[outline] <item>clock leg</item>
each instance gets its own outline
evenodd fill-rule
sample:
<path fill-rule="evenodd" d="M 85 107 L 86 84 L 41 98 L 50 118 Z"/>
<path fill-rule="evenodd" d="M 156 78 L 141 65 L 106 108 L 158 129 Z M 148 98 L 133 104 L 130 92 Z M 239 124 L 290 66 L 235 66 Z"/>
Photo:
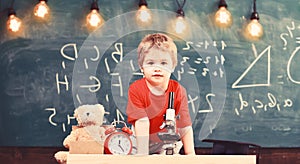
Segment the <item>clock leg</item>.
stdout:
<path fill-rule="evenodd" d="M 166 155 L 173 155 L 174 153 L 174 152 L 173 148 L 167 148 L 166 151 Z"/>

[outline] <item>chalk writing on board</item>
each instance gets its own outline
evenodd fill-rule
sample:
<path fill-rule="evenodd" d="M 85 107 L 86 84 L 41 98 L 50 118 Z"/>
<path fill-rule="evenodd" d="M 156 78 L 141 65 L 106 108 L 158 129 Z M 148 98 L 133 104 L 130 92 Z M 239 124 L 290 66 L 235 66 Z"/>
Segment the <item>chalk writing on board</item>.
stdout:
<path fill-rule="evenodd" d="M 195 103 L 193 103 L 199 99 L 199 97 L 197 96 L 193 98 L 189 93 L 188 95 L 188 104 L 191 104 L 191 106 L 193 113 L 196 113 Z"/>
<path fill-rule="evenodd" d="M 209 106 L 209 109 L 199 110 L 198 113 L 206 113 L 213 112 L 213 108 L 211 102 L 209 98 L 212 97 L 216 96 L 214 95 L 216 94 L 210 93 L 206 95 L 206 98 L 205 98 Z"/>
<path fill-rule="evenodd" d="M 198 57 L 192 62 L 197 65 L 188 67 L 189 70 L 185 70 L 183 66 L 190 60 L 190 57 L 188 56 L 183 56 L 181 60 L 179 63 L 180 68 L 179 69 L 177 72 L 178 79 L 176 80 L 180 81 L 181 79 L 181 75 L 187 72 L 188 74 L 195 75 L 197 71 L 199 71 L 201 76 L 206 77 L 210 71 L 211 72 L 213 76 L 223 78 L 224 74 L 224 71 L 220 66 L 218 70 L 209 70 L 209 68 L 205 67 L 200 70 L 194 67 L 196 67 L 201 64 L 209 64 L 210 62 L 214 62 L 216 65 L 220 63 L 223 66 L 225 62 L 225 57 L 221 54 L 222 55 L 209 56 L 203 57 L 205 58 L 199 57 Z M 201 48 L 203 47 L 205 50 L 208 49 L 208 46 L 218 47 L 218 45 L 221 45 L 221 50 L 223 50 L 227 47 L 227 43 L 226 45 L 225 41 L 212 41 L 212 43 L 211 43 L 206 40 L 204 41 L 195 43 L 190 41 L 186 41 L 185 45 L 186 46 L 182 48 L 183 51 L 187 51 L 191 50 L 191 45 L 193 45 L 193 43 L 196 47 Z"/>
<path fill-rule="evenodd" d="M 123 93 L 123 88 L 122 83 L 121 76 L 119 76 L 119 73 L 112 73 L 111 76 L 117 76 L 118 78 L 118 83 L 113 83 L 112 86 L 115 87 L 119 87 L 119 88 L 120 93 L 119 91 L 120 95 L 121 96 L 125 95 Z"/>
<path fill-rule="evenodd" d="M 273 131 L 282 131 L 280 132 L 284 131 L 282 132 L 286 131 L 290 131 L 291 129 L 291 127 L 286 125 L 281 124 L 278 126 L 273 125 L 271 128 Z"/>
<path fill-rule="evenodd" d="M 57 93 L 60 94 L 60 85 L 64 85 L 67 92 L 69 89 L 69 83 L 68 79 L 66 75 L 64 75 L 64 79 L 63 80 L 65 81 L 61 81 L 59 78 L 59 74 L 57 72 L 56 75 L 56 81 L 57 89 Z"/>
<path fill-rule="evenodd" d="M 261 86 L 270 86 L 270 70 L 271 66 L 270 59 L 271 46 L 269 46 L 261 52 L 250 65 L 242 74 L 232 85 L 232 88 L 245 88 Z M 264 83 L 252 84 L 245 84 L 243 85 L 238 83 L 247 75 L 247 74 L 255 65 L 266 53 L 267 55 L 267 64 L 266 62 L 267 67 L 266 78 Z M 256 52 L 257 51 L 254 51 L 254 55 Z"/>
<path fill-rule="evenodd" d="M 187 47 L 183 47 L 182 50 L 190 50 L 192 44 L 193 45 L 194 45 L 199 48 L 204 48 L 206 50 L 210 47 L 208 46 L 218 47 L 219 43 L 221 46 L 221 50 L 224 50 L 227 45 L 225 42 L 226 41 L 220 40 L 222 41 L 212 41 L 212 43 L 206 40 L 202 41 L 201 41 L 194 43 L 196 42 L 188 41 L 187 41 L 185 45 Z"/>
<path fill-rule="evenodd" d="M 283 50 L 287 50 L 287 45 L 289 44 L 287 38 L 287 37 L 292 38 L 294 38 L 294 32 L 296 29 L 296 28 L 300 29 L 300 25 L 297 26 L 297 28 L 294 21 L 292 21 L 291 24 L 286 26 L 287 32 L 284 32 L 280 34 L 280 38 L 283 42 Z M 300 44 L 300 36 L 296 36 L 295 38 L 295 42 L 296 44 Z"/>
<path fill-rule="evenodd" d="M 186 77 L 196 77 L 197 82 L 200 92 L 196 93 L 188 88 L 187 93 L 190 112 L 196 113 L 195 134 L 209 134 L 209 138 L 234 140 L 251 142 L 267 146 L 283 147 L 296 146 L 300 143 L 297 136 L 300 131 L 299 126 L 299 90 L 300 74 L 298 74 L 300 57 L 300 24 L 298 7 L 291 0 L 283 1 L 276 0 L 276 4 L 272 1 L 263 5 L 271 6 L 272 10 L 265 10 L 263 17 L 268 18 L 262 20 L 266 35 L 259 41 L 252 44 L 241 38 L 239 34 L 240 28 L 239 23 L 229 29 L 219 29 L 213 26 L 210 21 L 204 21 L 215 2 L 210 1 L 199 14 L 195 14 L 203 5 L 196 3 L 191 6 L 189 15 L 200 28 L 195 30 L 198 26 L 193 26 L 192 33 L 196 36 L 186 42 L 179 41 L 179 63 L 172 76 L 186 87 L 185 81 Z M 123 109 L 119 108 L 120 104 L 115 104 L 115 95 L 126 96 L 128 82 L 126 78 L 133 80 L 142 77 L 135 60 L 127 60 L 129 50 L 136 54 L 137 43 L 141 36 L 149 31 L 141 31 L 128 19 L 120 22 L 118 18 L 124 18 L 118 9 L 113 9 L 110 13 L 117 18 L 110 20 L 106 26 L 87 39 L 87 32 L 83 31 L 79 21 L 75 22 L 78 26 L 70 19 L 53 20 L 52 26 L 45 26 L 43 30 L 29 30 L 25 38 L 17 38 L 12 40 L 2 31 L 1 44 L 1 80 L 3 107 L 1 111 L 2 115 L 2 121 L 11 120 L 5 124 L 1 124 L 1 129 L 11 129 L 8 133 L 0 137 L 1 145 L 24 146 L 40 145 L 45 146 L 53 145 L 61 146 L 57 139 L 65 137 L 60 131 L 70 130 L 71 122 L 76 123 L 72 118 L 74 104 L 76 106 L 87 103 L 93 103 L 88 97 L 95 95 L 112 115 L 108 115 L 109 121 L 126 118 Z M 271 78 L 270 85 L 239 88 L 231 88 L 233 84 L 268 45 L 272 45 L 270 49 L 271 61 Z M 267 84 L 267 53 L 265 53 L 236 85 Z M 217 107 L 219 103 L 213 103 L 220 96 L 220 92 L 214 90 L 211 79 L 222 79 L 225 84 L 226 93 L 224 106 Z M 161 25 L 152 29 L 164 32 L 164 27 L 165 20 L 169 20 L 174 17 L 174 13 L 167 15 L 162 12 L 157 12 L 160 18 L 157 22 Z M 122 64 L 129 67 L 128 73 L 114 69 L 115 67 Z M 216 114 L 219 109 L 224 109 L 219 118 L 207 116 Z M 90 73 L 96 63 L 100 63 L 96 74 Z M 77 72 L 72 74 L 75 63 L 81 63 Z M 245 15 L 245 11 L 235 10 L 233 15 Z M 79 82 L 74 78 L 76 74 L 85 74 Z M 202 146 L 201 140 L 196 137 L 195 146 Z M 166 9 L 166 5 L 155 4 L 157 8 Z M 218 62 L 218 66 L 212 68 L 208 66 Z M 215 52 L 211 49 L 218 49 L 218 56 L 214 56 Z M 243 101 L 244 103 L 243 110 L 239 109 Z M 220 120 L 214 123 L 205 120 Z M 125 28 L 115 28 L 117 24 Z M 245 1 L 244 6 L 252 4 Z M 68 6 L 68 10 L 72 11 L 73 7 Z M 224 67 L 219 67 L 220 63 L 224 63 Z M 111 90 L 117 91 L 112 95 Z M 40 26 L 34 23 L 33 26 Z M 80 51 L 85 49 L 89 51 Z M 33 138 L 31 134 L 35 134 Z"/>
<path fill-rule="evenodd" d="M 78 57 L 77 45 L 74 43 L 67 43 L 61 47 L 60 52 L 61 56 L 66 60 L 73 61 L 75 61 Z M 85 89 L 89 89 L 87 90 L 92 93 L 97 92 L 100 90 L 101 86 L 101 82 L 99 78 L 95 76 L 89 76 L 89 80 L 93 83 L 91 84 L 82 84 L 78 87 Z M 65 91 L 69 91 L 69 84 L 70 86 L 69 80 L 67 75 L 62 75 L 61 79 L 58 72 L 55 75 L 57 94 L 61 94 L 61 89 L 64 87 Z M 111 53 L 111 57 L 113 61 L 117 63 L 122 62 L 123 54 L 123 44 L 121 43 L 115 43 L 114 48 L 115 46 L 115 51 Z M 84 58 L 83 63 L 84 61 L 84 69 L 87 70 L 89 69 L 89 61 L 90 61 L 94 62 L 99 60 L 100 58 L 100 51 L 98 47 L 96 46 L 91 47 L 95 50 L 95 55 L 92 57 L 88 58 Z M 109 64 L 107 61 L 107 58 L 105 58 L 105 66 L 108 73 L 112 76 L 118 76 L 119 82 L 120 83 L 115 83 L 111 85 L 115 87 L 120 87 L 120 95 L 123 96 L 122 82 L 118 73 L 110 73 L 110 69 Z M 50 115 L 48 119 L 50 124 L 54 126 L 58 126 L 58 123 L 53 120 L 54 117 L 57 113 L 55 108 L 46 108 L 45 110 L 53 112 Z M 116 117 L 119 121 L 121 117 L 122 120 L 126 119 L 121 114 L 121 112 L 118 112 L 118 109 L 116 109 L 117 113 Z M 70 125 L 70 119 L 74 119 L 74 116 L 67 115 L 67 121 L 68 119 L 67 125 Z M 76 94 L 76 100 L 80 103 L 78 104 L 82 104 L 81 99 L 79 94 Z M 66 130 L 66 125 L 67 124 L 63 123 L 61 125 L 64 133 Z M 70 49 L 74 53 L 71 55 L 66 53 L 66 49 Z M 66 67 L 65 63 L 63 60 L 61 65 L 64 70 Z M 106 93 L 106 101 L 109 101 L 108 95 Z"/>
<path fill-rule="evenodd" d="M 224 65 L 225 61 L 225 57 L 223 55 L 219 56 L 218 55 L 214 56 L 208 56 L 204 58 L 198 57 L 192 61 L 189 56 L 183 56 L 179 62 L 180 67 L 177 72 L 178 73 L 177 80 L 180 81 L 182 75 L 186 73 L 194 76 L 198 70 L 197 65 L 204 64 L 208 64 L 211 63 Z M 111 62 L 107 62 L 110 60 L 117 64 L 123 62 L 123 58 L 124 54 L 123 49 L 123 43 L 118 42 L 113 44 L 114 50 L 109 57 L 104 57 L 104 64 L 106 71 L 112 78 L 115 77 L 113 82 L 111 82 L 111 87 L 119 87 L 119 96 L 124 96 L 122 80 L 120 74 L 117 72 L 111 72 Z M 60 53 L 64 60 L 75 61 L 80 55 L 77 50 L 77 45 L 74 43 L 67 43 L 60 48 Z M 204 113 L 213 112 L 212 106 L 210 102 L 209 98 L 216 95 L 212 93 L 207 94 L 206 99 L 210 109 L 196 109 L 195 104 L 196 101 L 200 101 L 199 95 L 193 95 L 188 93 L 188 102 L 191 106 L 191 110 L 194 113 Z M 192 44 L 195 44 L 197 47 L 206 49 L 210 46 L 217 47 L 219 44 L 223 51 L 228 45 L 223 41 L 214 41 L 210 43 L 206 41 L 194 43 L 187 41 L 185 47 L 181 50 L 186 51 L 190 50 Z M 63 72 L 55 74 L 57 94 L 60 94 L 62 89 L 69 92 L 70 83 L 68 82 L 72 79 L 66 75 L 59 75 Z M 102 86 L 99 78 L 91 75 L 92 76 L 88 76 L 89 80 L 92 84 L 83 84 L 79 85 L 79 88 L 86 89 L 92 93 L 98 92 Z M 84 65 L 84 69 L 87 70 L 89 69 L 89 62 L 95 62 L 100 60 L 100 49 L 95 45 L 90 48 L 94 50 L 92 57 L 83 59 Z M 200 68 L 200 76 L 206 77 L 209 71 L 215 71 L 212 75 L 216 76 L 223 77 L 224 72 L 221 68 L 218 70 L 210 70 L 207 68 Z M 58 123 L 54 122 L 53 119 L 56 114 L 56 108 L 47 108 L 48 111 L 53 111 L 49 117 L 49 123 L 54 126 L 57 126 Z M 129 65 L 127 65 L 131 68 L 133 76 L 142 76 L 142 73 L 133 70 L 137 70 L 133 60 L 130 60 Z M 121 120 L 119 119 L 125 120 L 125 119 L 121 112 L 116 107 L 116 120 Z M 83 104 L 81 98 L 79 94 L 75 95 L 76 100 L 79 104 Z M 70 125 L 70 120 L 66 124 L 62 122 L 62 128 L 65 132 L 66 125 Z M 66 67 L 65 63 L 63 60 L 61 63 L 62 68 L 65 69 Z M 188 62 L 193 62 L 195 65 L 192 68 Z M 108 94 L 106 92 L 106 100 L 108 103 L 109 99 Z M 67 121 L 74 117 L 67 115 Z M 188 67 L 184 67 L 185 63 L 189 65 Z M 71 50 L 74 53 L 70 53 Z M 184 69 L 188 68 L 188 70 Z"/>
<path fill-rule="evenodd" d="M 197 64 L 197 65 L 193 67 L 189 67 L 189 70 L 187 70 L 187 73 L 191 75 L 195 75 L 195 74 L 198 70 L 198 68 L 193 68 L 202 63 L 207 64 L 212 61 L 215 60 L 215 64 L 219 64 L 217 63 L 221 62 L 221 65 L 224 65 L 225 59 L 223 55 L 219 56 L 215 56 L 212 60 L 212 57 L 210 56 L 205 57 L 204 61 L 201 57 L 200 59 L 200 57 L 195 60 L 194 63 Z M 184 67 L 183 67 L 185 63 L 189 61 L 190 59 L 191 58 L 185 56 L 181 59 L 183 60 L 179 62 L 180 66 L 181 66 L 177 72 L 178 78 L 177 80 L 180 81 L 181 79 L 181 75 L 185 73 Z M 222 70 L 222 68 L 217 69 L 219 70 L 213 70 L 212 73 L 213 76 L 222 78 L 224 75 L 224 70 Z M 201 76 L 206 77 L 208 74 L 210 70 L 209 69 L 205 67 L 200 70 L 200 75 L 203 75 Z"/>
<path fill-rule="evenodd" d="M 55 108 L 48 108 L 44 109 L 47 111 L 51 111 L 53 113 L 51 114 L 50 115 L 48 119 L 50 124 L 54 126 L 58 126 L 58 123 L 57 123 L 53 120 L 57 113 Z M 71 124 L 71 120 L 76 118 L 73 116 L 67 115 L 67 125 L 70 125 Z M 66 131 L 65 123 L 62 123 L 62 126 L 61 124 L 63 132 L 67 132 Z"/>
<path fill-rule="evenodd" d="M 292 53 L 288 61 L 287 68 L 287 73 L 288 77 L 292 82 L 296 84 L 300 84 L 300 79 L 298 80 L 294 79 L 291 74 L 291 63 L 293 59 L 300 49 L 300 46 L 296 48 Z"/>
<path fill-rule="evenodd" d="M 201 64 L 202 63 L 207 64 L 211 62 L 212 61 L 216 64 L 221 63 L 221 65 L 224 65 L 225 59 L 223 55 L 219 56 L 214 56 L 213 60 L 211 56 L 204 57 L 206 58 L 204 59 L 203 59 L 199 57 L 194 60 L 194 62 L 196 65 L 196 66 Z M 183 56 L 182 60 L 179 62 L 181 67 L 180 68 L 177 72 L 178 77 L 178 81 L 182 80 L 181 79 L 181 75 L 185 73 L 184 67 L 183 67 L 185 63 L 189 61 L 190 59 L 189 57 Z M 221 79 L 224 75 L 224 69 L 223 71 L 220 67 L 218 70 L 214 70 L 212 74 L 212 75 L 216 77 L 219 76 Z M 205 67 L 206 68 L 202 68 L 202 71 L 201 69 L 200 74 L 204 77 L 206 77 L 208 75 L 209 69 Z M 194 75 L 197 70 L 197 68 L 189 67 L 189 70 L 186 72 L 189 74 Z"/>
<path fill-rule="evenodd" d="M 82 102 L 79 96 L 79 94 L 76 94 L 76 100 L 80 103 L 78 104 L 82 104 Z"/>
<path fill-rule="evenodd" d="M 113 120 L 118 122 L 122 121 L 125 121 L 125 117 L 123 116 L 122 111 L 121 113 L 119 109 L 116 109 L 116 119 Z"/>
<path fill-rule="evenodd" d="M 53 122 L 53 120 L 52 120 L 55 115 L 56 115 L 56 111 L 55 108 L 46 108 L 45 110 L 49 111 L 53 111 L 54 112 L 50 115 L 48 120 L 50 121 L 48 122 L 54 126 L 57 126 L 57 123 Z"/>
<path fill-rule="evenodd" d="M 99 91 L 101 87 L 101 83 L 99 79 L 97 77 L 93 76 L 89 76 L 89 80 L 94 81 L 92 82 L 96 82 L 95 84 L 83 85 L 78 86 L 81 88 L 89 88 L 87 89 L 91 92 L 95 92 Z"/>
<path fill-rule="evenodd" d="M 90 57 L 92 58 L 88 58 L 92 61 L 94 61 L 94 62 L 99 60 L 100 58 L 100 52 L 98 47 L 97 46 L 93 46 L 94 50 L 95 48 L 96 54 L 94 58 Z M 86 58 L 84 58 L 84 61 L 85 69 L 88 69 L 89 68 L 88 59 Z"/>
<path fill-rule="evenodd" d="M 248 109 L 252 111 L 253 114 L 256 114 L 258 109 L 266 112 L 272 110 L 276 110 L 280 112 L 282 109 L 283 108 L 287 109 L 288 107 L 290 110 L 293 105 L 293 101 L 289 98 L 284 99 L 282 102 L 279 102 L 275 96 L 271 93 L 269 93 L 266 95 L 267 99 L 267 101 L 259 100 L 260 99 L 255 99 L 253 103 L 255 105 L 250 106 L 248 101 L 246 100 L 244 100 L 242 93 L 239 93 L 238 95 L 240 104 L 239 108 L 235 108 L 234 110 L 236 115 L 240 115 L 241 111 Z"/>
<path fill-rule="evenodd" d="M 280 38 L 283 42 L 283 50 L 286 50 L 289 43 L 287 37 L 291 38 L 291 39 L 295 38 L 295 43 L 298 44 L 300 44 L 300 36 L 296 36 L 294 37 L 295 34 L 294 33 L 296 29 L 300 29 L 300 25 L 296 26 L 294 21 L 292 21 L 291 24 L 286 26 L 286 28 L 287 32 L 284 32 L 280 34 Z M 300 45 L 298 45 L 293 51 L 291 54 L 287 64 L 287 75 L 290 81 L 296 84 L 300 84 L 300 78 L 299 80 L 295 79 L 294 78 L 291 74 L 291 64 L 295 56 L 299 51 L 300 47 Z"/>
<path fill-rule="evenodd" d="M 112 52 L 111 56 L 113 60 L 117 63 L 124 61 L 123 60 L 123 44 L 121 43 L 118 43 L 114 44 L 114 46 L 116 51 Z M 118 61 L 117 57 L 115 55 L 121 56 L 118 58 L 120 58 Z"/>

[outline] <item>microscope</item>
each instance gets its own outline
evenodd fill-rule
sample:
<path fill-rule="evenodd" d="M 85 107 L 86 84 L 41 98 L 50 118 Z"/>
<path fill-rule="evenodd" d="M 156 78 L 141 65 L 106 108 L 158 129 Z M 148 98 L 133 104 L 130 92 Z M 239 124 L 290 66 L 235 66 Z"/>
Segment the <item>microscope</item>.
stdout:
<path fill-rule="evenodd" d="M 164 144 L 163 147 L 166 151 L 166 155 L 173 155 L 174 153 L 175 144 L 180 138 L 180 137 L 176 132 L 176 119 L 180 118 L 179 117 L 175 115 L 174 102 L 174 92 L 170 92 L 169 95 L 168 110 L 167 108 L 165 116 L 165 120 L 163 123 L 160 127 L 161 129 L 165 129 L 164 128 L 168 131 L 164 132 L 160 132 L 158 133 L 158 137 L 162 140 Z"/>

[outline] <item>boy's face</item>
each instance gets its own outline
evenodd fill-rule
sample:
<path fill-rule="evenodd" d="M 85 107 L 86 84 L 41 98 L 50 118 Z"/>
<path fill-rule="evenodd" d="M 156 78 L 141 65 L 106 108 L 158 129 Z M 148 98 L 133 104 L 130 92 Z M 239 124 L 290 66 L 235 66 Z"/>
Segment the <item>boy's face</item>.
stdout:
<path fill-rule="evenodd" d="M 157 86 L 157 87 L 161 86 L 165 86 L 168 82 L 171 75 L 174 69 L 173 62 L 171 58 L 171 54 L 168 52 L 162 51 L 155 48 L 149 51 L 145 56 L 141 70 L 144 72 L 144 75 L 148 82 L 149 83 L 153 86 Z"/>

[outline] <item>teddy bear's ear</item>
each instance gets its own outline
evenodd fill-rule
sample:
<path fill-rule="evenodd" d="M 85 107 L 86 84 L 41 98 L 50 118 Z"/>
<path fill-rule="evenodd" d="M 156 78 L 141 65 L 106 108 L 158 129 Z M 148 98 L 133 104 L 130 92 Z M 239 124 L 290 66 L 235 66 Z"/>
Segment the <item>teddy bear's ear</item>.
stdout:
<path fill-rule="evenodd" d="M 97 108 L 100 109 L 103 114 L 105 113 L 104 106 L 100 104 L 96 104 Z"/>
<path fill-rule="evenodd" d="M 99 104 L 96 104 L 97 107 L 101 109 L 102 107 L 104 109 L 103 105 Z"/>

